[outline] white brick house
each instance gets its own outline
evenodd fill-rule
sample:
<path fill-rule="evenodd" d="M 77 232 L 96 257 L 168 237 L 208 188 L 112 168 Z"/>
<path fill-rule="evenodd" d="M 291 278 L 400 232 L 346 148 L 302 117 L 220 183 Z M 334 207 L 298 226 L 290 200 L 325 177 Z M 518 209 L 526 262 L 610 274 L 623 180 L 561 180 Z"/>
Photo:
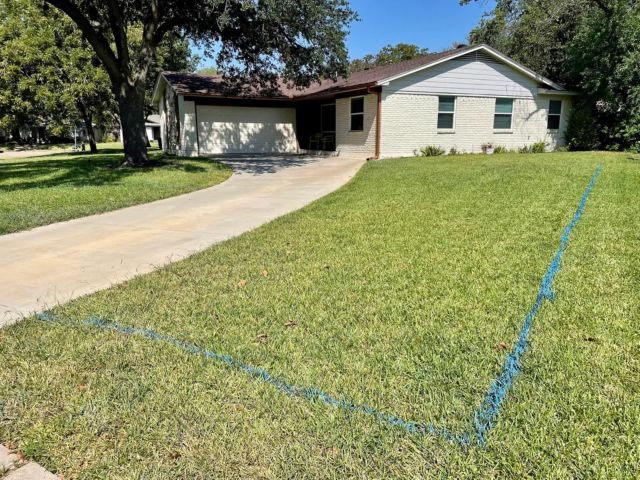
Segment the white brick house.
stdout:
<path fill-rule="evenodd" d="M 563 145 L 573 93 L 485 45 L 476 45 L 424 56 L 401 63 L 358 72 L 337 81 L 324 81 L 301 91 L 282 84 L 278 94 L 263 95 L 256 93 L 230 94 L 223 87 L 223 78 L 165 72 L 159 76 L 154 96 L 160 115 L 162 145 L 164 150 L 189 156 L 252 153 L 303 153 L 310 150 L 333 151 L 338 155 L 356 155 L 371 158 L 383 158 L 413 155 L 416 150 L 427 145 L 436 145 L 448 151 L 454 149 L 460 152 L 480 152 L 485 144 L 516 148 L 543 141 L 552 149 Z"/>

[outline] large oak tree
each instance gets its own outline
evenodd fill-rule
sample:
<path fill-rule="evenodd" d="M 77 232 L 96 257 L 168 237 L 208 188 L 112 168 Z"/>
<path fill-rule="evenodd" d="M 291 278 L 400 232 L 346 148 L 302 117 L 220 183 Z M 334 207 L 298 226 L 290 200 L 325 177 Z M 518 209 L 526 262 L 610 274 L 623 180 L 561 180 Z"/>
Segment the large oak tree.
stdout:
<path fill-rule="evenodd" d="M 144 106 L 145 86 L 151 73 L 155 53 L 164 38 L 171 34 L 178 34 L 205 45 L 209 51 L 215 51 L 220 69 L 231 77 L 240 78 L 266 86 L 274 87 L 278 76 L 299 86 L 308 86 L 312 81 L 347 73 L 347 56 L 345 41 L 348 26 L 355 17 L 346 0 L 44 0 L 62 11 L 73 20 L 92 47 L 108 73 L 118 103 L 123 131 L 125 162 L 131 165 L 143 165 L 148 162 L 144 121 Z M 133 49 L 129 41 L 128 29 L 142 25 L 142 35 L 139 46 Z"/>

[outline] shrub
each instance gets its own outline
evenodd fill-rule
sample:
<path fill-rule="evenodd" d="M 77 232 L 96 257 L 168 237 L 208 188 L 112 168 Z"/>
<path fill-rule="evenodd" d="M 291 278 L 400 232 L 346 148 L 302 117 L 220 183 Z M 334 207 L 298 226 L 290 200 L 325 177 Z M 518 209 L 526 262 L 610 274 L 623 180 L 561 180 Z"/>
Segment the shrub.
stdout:
<path fill-rule="evenodd" d="M 494 154 L 502 154 L 507 153 L 510 151 L 504 146 L 498 145 L 494 147 Z"/>
<path fill-rule="evenodd" d="M 545 153 L 546 151 L 547 143 L 543 141 L 541 141 L 534 143 L 531 147 L 532 153 Z"/>
<path fill-rule="evenodd" d="M 632 153 L 640 153 L 640 141 L 637 142 L 633 144 L 632 144 L 629 150 Z"/>
<path fill-rule="evenodd" d="M 432 156 L 439 156 L 444 154 L 445 150 L 435 145 L 429 145 L 422 148 L 420 148 L 417 154 L 419 156 L 429 157 Z"/>
<path fill-rule="evenodd" d="M 527 154 L 532 153 L 545 153 L 546 151 L 547 143 L 543 141 L 539 141 L 531 145 L 524 146 L 519 149 L 519 153 L 523 153 Z"/>
<path fill-rule="evenodd" d="M 460 154 L 456 147 L 451 147 L 448 153 L 448 155 L 456 155 Z"/>

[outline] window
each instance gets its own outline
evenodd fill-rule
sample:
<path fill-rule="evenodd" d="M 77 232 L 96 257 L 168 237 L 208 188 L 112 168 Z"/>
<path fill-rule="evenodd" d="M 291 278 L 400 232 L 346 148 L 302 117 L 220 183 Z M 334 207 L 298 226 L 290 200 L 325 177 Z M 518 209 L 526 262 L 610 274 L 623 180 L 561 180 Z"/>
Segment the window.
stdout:
<path fill-rule="evenodd" d="M 356 97 L 351 99 L 351 131 L 364 131 L 364 97 Z"/>
<path fill-rule="evenodd" d="M 456 98 L 451 96 L 440 96 L 439 99 L 437 126 L 437 130 L 454 130 L 455 102 Z"/>
<path fill-rule="evenodd" d="M 558 130 L 560 127 L 560 121 L 562 106 L 562 101 L 558 100 L 550 100 L 549 106 L 548 117 L 548 124 L 547 128 L 550 130 Z"/>
<path fill-rule="evenodd" d="M 512 127 L 513 99 L 505 98 L 497 98 L 495 104 L 494 125 L 494 129 L 499 130 L 510 130 Z"/>

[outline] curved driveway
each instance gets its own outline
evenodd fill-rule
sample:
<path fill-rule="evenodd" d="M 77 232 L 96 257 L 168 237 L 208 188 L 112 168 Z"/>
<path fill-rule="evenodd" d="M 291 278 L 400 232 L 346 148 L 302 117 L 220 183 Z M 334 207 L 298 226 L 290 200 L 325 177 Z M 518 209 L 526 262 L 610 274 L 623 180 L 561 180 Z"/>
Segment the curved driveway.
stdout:
<path fill-rule="evenodd" d="M 234 169 L 232 177 L 220 185 L 184 195 L 102 214 L 54 224 L 23 232 L 0 236 L 0 327 L 16 321 L 27 315 L 102 289 L 186 257 L 210 246 L 253 229 L 284 214 L 296 210 L 342 186 L 355 174 L 364 162 L 361 158 L 275 157 L 226 160 Z"/>

